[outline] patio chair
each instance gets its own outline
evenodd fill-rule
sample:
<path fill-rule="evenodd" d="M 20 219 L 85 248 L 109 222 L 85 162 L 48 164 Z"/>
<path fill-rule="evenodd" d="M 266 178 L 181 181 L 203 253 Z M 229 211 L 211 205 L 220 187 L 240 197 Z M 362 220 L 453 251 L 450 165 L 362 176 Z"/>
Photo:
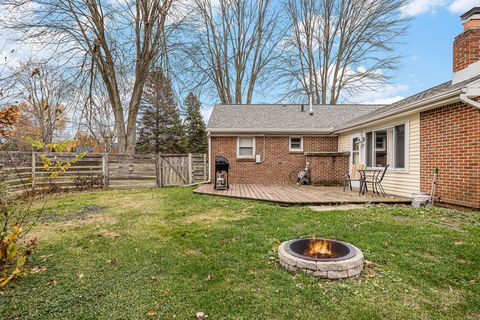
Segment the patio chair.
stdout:
<path fill-rule="evenodd" d="M 380 196 L 380 191 L 384 198 L 385 196 L 386 198 L 386 194 L 383 187 L 381 183 L 382 182 L 387 170 L 389 166 L 389 164 L 387 164 L 383 170 L 379 171 L 376 173 L 374 173 L 371 180 L 365 180 L 364 182 L 367 187 L 369 183 L 372 184 L 372 188 L 373 192 L 379 194 Z"/>
<path fill-rule="evenodd" d="M 358 171 L 356 170 L 361 169 L 365 169 L 366 167 L 366 165 L 356 165 L 352 165 L 352 170 L 350 174 L 346 174 L 345 173 L 343 191 L 345 192 L 347 184 L 352 192 L 352 181 L 356 181 L 361 182 L 360 175 Z"/>

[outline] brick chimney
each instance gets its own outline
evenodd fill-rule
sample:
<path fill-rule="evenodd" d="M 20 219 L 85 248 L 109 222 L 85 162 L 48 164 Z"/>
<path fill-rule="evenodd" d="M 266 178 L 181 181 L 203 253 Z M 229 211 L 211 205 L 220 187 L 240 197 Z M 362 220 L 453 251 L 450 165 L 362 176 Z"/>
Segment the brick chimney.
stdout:
<path fill-rule="evenodd" d="M 464 31 L 455 38 L 453 46 L 453 83 L 457 83 L 477 75 L 480 74 L 480 7 L 475 7 L 470 10 L 461 16 L 462 21 L 464 25 Z"/>

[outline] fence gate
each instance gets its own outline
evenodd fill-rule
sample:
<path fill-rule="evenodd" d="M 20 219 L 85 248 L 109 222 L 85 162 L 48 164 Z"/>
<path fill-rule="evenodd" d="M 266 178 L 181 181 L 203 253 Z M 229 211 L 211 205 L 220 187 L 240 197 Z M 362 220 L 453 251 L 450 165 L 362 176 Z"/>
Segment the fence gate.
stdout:
<path fill-rule="evenodd" d="M 95 154 L 91 153 L 75 163 L 55 180 L 55 184 L 62 189 L 73 189 L 78 188 L 77 181 L 79 177 L 95 177 L 100 180 L 98 187 L 127 188 L 157 187 L 186 185 L 204 182 L 208 179 L 208 164 L 206 154 L 137 154 L 133 156 L 110 154 Z M 15 194 L 34 189 L 41 189 L 48 186 L 48 174 L 43 167 L 39 156 L 43 155 L 51 159 L 72 159 L 77 154 L 71 153 L 6 152 L 2 151 L 0 155 L 0 172 L 4 192 Z"/>

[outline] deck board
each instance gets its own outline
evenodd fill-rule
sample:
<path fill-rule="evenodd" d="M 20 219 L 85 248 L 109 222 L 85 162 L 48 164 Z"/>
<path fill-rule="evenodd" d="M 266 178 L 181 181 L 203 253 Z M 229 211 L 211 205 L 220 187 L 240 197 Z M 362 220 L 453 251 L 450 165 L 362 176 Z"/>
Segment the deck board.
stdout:
<path fill-rule="evenodd" d="M 384 197 L 370 193 L 364 195 L 360 195 L 355 191 L 349 191 L 343 192 L 342 187 L 322 187 L 310 186 L 280 185 L 248 184 L 231 184 L 229 190 L 215 190 L 212 184 L 202 184 L 193 192 L 195 193 L 256 200 L 272 202 L 284 204 L 297 205 L 346 204 L 350 203 L 354 204 L 369 203 L 407 204 L 411 202 L 411 199 L 395 196 L 388 195 Z"/>

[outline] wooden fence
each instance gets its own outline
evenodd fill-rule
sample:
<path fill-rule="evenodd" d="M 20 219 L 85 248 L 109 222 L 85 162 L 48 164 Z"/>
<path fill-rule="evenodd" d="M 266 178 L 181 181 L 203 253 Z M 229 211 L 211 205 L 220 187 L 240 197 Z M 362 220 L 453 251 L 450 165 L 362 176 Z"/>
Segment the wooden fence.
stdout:
<path fill-rule="evenodd" d="M 63 189 L 86 188 L 89 183 L 91 187 L 112 188 L 143 188 L 186 185 L 200 183 L 208 180 L 208 164 L 206 154 L 153 154 L 131 156 L 108 154 L 89 154 L 75 163 L 64 173 L 55 179 L 55 184 Z M 4 183 L 5 193 L 17 193 L 35 189 L 45 188 L 51 185 L 50 173 L 43 166 L 40 156 L 44 155 L 51 159 L 70 160 L 77 154 L 74 153 L 1 152 L 0 154 L 1 171 Z"/>

